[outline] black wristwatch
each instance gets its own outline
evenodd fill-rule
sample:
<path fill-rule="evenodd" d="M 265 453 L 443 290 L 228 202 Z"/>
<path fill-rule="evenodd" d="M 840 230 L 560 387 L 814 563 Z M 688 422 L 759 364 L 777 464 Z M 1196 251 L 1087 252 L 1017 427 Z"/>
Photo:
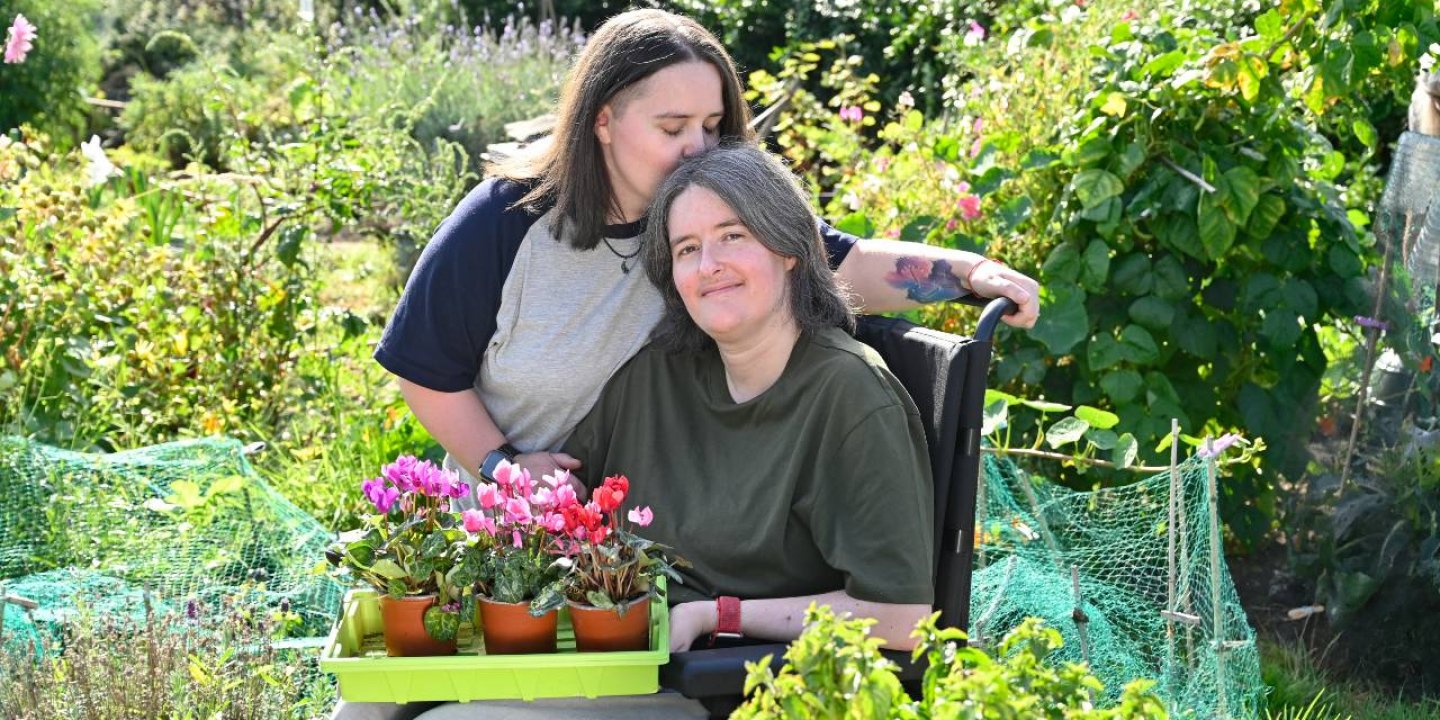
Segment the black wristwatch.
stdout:
<path fill-rule="evenodd" d="M 479 470 L 480 475 L 485 481 L 495 482 L 494 473 L 502 461 L 508 461 L 513 462 L 520 451 L 508 443 L 504 443 L 498 448 L 489 452 L 484 459 Z"/>

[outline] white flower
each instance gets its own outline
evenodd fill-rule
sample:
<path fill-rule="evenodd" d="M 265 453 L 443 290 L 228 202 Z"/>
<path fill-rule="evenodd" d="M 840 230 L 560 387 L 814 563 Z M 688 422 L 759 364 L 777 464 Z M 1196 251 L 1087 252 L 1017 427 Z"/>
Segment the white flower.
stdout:
<path fill-rule="evenodd" d="M 853 211 L 858 211 L 861 206 L 861 202 L 858 196 L 852 191 L 845 194 L 842 198 L 842 203 Z"/>
<path fill-rule="evenodd" d="M 110 177 L 121 174 L 117 167 L 110 161 L 101 147 L 98 135 L 92 135 L 91 139 L 80 146 L 86 162 L 87 186 L 92 187 L 102 184 Z"/>

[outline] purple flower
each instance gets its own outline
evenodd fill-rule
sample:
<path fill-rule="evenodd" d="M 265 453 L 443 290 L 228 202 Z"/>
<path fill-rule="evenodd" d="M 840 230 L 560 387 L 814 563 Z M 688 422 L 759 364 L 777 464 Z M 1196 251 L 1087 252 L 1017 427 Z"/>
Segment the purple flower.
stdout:
<path fill-rule="evenodd" d="M 1218 458 L 1227 449 L 1241 439 L 1240 435 L 1233 433 L 1228 433 L 1213 441 L 1207 440 L 1196 454 L 1201 457 L 1209 457 L 1213 456 Z"/>
<path fill-rule="evenodd" d="M 1356 323 L 1362 327 L 1369 329 L 1378 329 L 1382 331 L 1388 331 L 1388 323 L 1379 319 L 1358 315 L 1353 318 Z"/>
<path fill-rule="evenodd" d="M 862 108 L 858 106 L 842 106 L 839 111 L 839 116 L 841 120 L 849 122 L 854 122 L 858 123 L 862 121 L 864 116 Z"/>

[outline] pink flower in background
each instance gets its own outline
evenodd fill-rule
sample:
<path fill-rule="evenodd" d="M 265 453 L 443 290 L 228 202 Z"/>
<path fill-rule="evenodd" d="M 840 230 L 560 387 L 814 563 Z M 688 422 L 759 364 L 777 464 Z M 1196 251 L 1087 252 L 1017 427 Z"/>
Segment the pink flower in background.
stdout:
<path fill-rule="evenodd" d="M 471 509 L 463 512 L 462 517 L 463 525 L 468 532 L 477 533 L 483 531 L 490 535 L 494 535 L 496 531 L 496 527 L 489 515 L 480 511 Z"/>
<path fill-rule="evenodd" d="M 503 498 L 497 486 L 489 483 L 482 483 L 478 491 L 478 499 L 481 507 L 487 510 L 492 509 L 503 502 Z"/>
<path fill-rule="evenodd" d="M 890 156 L 884 155 L 875 157 L 874 162 L 877 172 L 884 173 L 888 168 L 891 162 Z"/>
<path fill-rule="evenodd" d="M 1139 15 L 1136 11 L 1132 9 L 1133 10 L 1127 10 L 1122 16 L 1121 21 L 1127 22 L 1138 19 Z"/>
<path fill-rule="evenodd" d="M 858 106 L 842 106 L 839 111 L 839 116 L 841 120 L 858 123 L 862 121 L 864 116 L 862 108 Z"/>
<path fill-rule="evenodd" d="M 966 34 L 963 41 L 966 46 L 976 46 L 982 43 L 986 37 L 986 31 L 984 27 L 972 19 L 969 23 L 969 29 Z"/>
<path fill-rule="evenodd" d="M 28 53 L 33 47 L 33 41 L 37 38 L 36 26 L 31 23 L 22 15 L 18 13 L 8 31 L 8 35 L 4 57 L 4 62 L 8 64 L 23 63 Z"/>
<path fill-rule="evenodd" d="M 633 523 L 641 527 L 647 527 L 653 520 L 653 512 L 649 506 L 635 508 L 629 511 L 627 518 Z"/>
<path fill-rule="evenodd" d="M 968 193 L 962 195 L 957 201 L 957 206 L 961 213 L 962 218 L 968 221 L 972 221 L 982 216 L 980 209 L 980 197 Z"/>

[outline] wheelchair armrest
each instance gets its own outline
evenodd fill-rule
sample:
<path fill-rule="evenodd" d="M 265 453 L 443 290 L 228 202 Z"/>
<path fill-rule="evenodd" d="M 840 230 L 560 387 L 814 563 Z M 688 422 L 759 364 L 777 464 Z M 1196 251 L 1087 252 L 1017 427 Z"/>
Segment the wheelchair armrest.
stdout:
<path fill-rule="evenodd" d="M 672 654 L 669 663 L 660 667 L 660 685 L 694 699 L 701 699 L 742 695 L 747 674 L 745 663 L 760 661 L 766 654 L 771 655 L 771 670 L 778 673 L 784 662 L 783 656 L 788 645 L 775 643 L 743 645 L 690 651 Z M 898 678 L 905 683 L 917 681 L 923 676 L 924 664 L 911 662 L 909 653 L 904 651 L 881 650 L 883 654 L 898 665 Z"/>

